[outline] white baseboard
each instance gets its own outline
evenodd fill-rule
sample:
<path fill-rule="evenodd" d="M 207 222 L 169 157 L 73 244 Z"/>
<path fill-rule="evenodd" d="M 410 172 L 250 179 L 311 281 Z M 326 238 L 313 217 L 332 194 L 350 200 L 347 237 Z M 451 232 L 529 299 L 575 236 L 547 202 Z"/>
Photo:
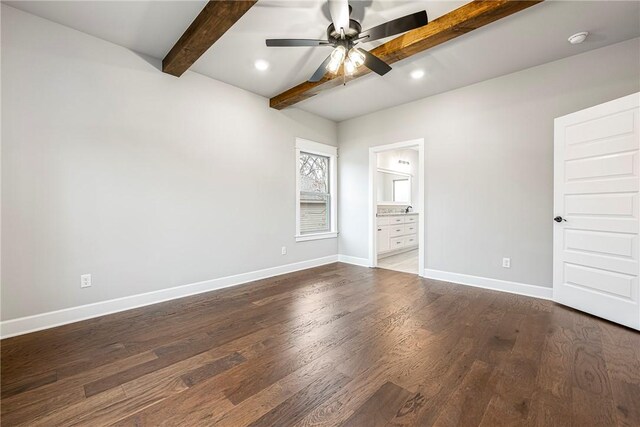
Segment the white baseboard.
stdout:
<path fill-rule="evenodd" d="M 338 255 L 338 261 L 341 262 L 356 265 L 358 266 L 369 267 L 369 260 L 366 258 L 362 258 L 344 255 Z"/>
<path fill-rule="evenodd" d="M 544 299 L 551 300 L 553 295 L 553 289 L 545 287 L 520 283 L 469 275 L 429 269 L 424 269 L 424 277 L 427 278 L 439 280 L 470 286 L 494 290 Z"/>
<path fill-rule="evenodd" d="M 338 261 L 338 255 L 329 256 L 230 276 L 165 289 L 142 294 L 135 295 L 79 306 L 0 322 L 0 338 L 7 338 L 71 323 L 161 302 L 237 285 L 327 264 Z"/>

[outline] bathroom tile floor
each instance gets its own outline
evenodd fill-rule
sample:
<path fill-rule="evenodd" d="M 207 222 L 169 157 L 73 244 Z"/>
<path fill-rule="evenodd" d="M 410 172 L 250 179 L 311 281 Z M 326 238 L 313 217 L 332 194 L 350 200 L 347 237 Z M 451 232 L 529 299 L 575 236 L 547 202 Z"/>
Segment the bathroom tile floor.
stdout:
<path fill-rule="evenodd" d="M 418 249 L 383 258 L 378 259 L 378 267 L 391 270 L 404 272 L 418 274 Z"/>

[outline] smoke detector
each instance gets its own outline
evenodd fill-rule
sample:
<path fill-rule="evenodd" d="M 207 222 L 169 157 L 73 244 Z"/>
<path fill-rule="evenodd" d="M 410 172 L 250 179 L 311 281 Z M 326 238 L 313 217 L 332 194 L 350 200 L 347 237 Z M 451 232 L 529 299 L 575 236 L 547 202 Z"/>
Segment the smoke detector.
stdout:
<path fill-rule="evenodd" d="M 585 41 L 585 40 L 589 34 L 588 32 L 579 32 L 569 37 L 568 40 L 571 44 L 579 44 Z"/>

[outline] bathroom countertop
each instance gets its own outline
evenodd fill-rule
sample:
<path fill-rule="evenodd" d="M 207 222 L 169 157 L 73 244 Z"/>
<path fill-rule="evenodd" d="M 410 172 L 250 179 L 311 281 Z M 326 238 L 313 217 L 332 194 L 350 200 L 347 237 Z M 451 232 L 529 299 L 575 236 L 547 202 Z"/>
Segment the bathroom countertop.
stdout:
<path fill-rule="evenodd" d="M 392 216 L 401 216 L 412 215 L 416 215 L 420 212 L 410 212 L 408 213 L 380 213 L 376 214 L 377 217 Z"/>

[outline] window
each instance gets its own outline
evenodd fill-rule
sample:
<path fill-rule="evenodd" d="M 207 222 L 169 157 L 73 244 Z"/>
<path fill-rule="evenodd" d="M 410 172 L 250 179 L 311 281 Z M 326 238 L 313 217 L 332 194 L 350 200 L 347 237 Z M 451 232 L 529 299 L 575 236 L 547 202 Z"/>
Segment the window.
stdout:
<path fill-rule="evenodd" d="M 406 179 L 397 179 L 393 180 L 393 202 L 410 202 L 410 183 L 408 178 Z"/>
<path fill-rule="evenodd" d="M 337 149 L 331 146 L 301 139 L 297 139 L 296 144 L 297 209 L 297 218 L 296 241 L 302 241 L 337 237 L 336 210 Z"/>
<path fill-rule="evenodd" d="M 303 235 L 313 233 L 330 232 L 331 228 L 330 208 L 331 204 L 331 197 L 329 187 L 329 175 L 330 157 L 323 156 L 302 152 L 299 157 L 300 189 L 300 234 Z"/>

